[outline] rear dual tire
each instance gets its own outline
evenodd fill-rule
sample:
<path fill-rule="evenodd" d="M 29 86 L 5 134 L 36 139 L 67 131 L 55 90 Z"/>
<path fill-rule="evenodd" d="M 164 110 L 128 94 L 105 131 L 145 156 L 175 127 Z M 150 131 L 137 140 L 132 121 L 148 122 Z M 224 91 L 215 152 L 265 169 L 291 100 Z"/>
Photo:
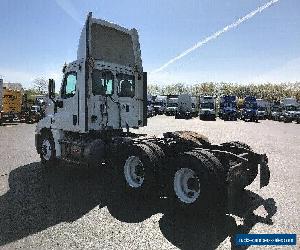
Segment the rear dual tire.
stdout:
<path fill-rule="evenodd" d="M 134 144 L 122 149 L 122 155 L 119 159 L 118 162 L 114 162 L 113 180 L 115 178 L 115 183 L 120 193 L 124 192 L 131 198 L 135 199 L 135 198 L 146 201 L 151 200 L 155 197 L 157 188 L 157 183 L 155 174 L 158 167 L 159 158 L 157 153 L 155 153 L 155 149 L 151 148 L 151 145 L 143 144 Z"/>
<path fill-rule="evenodd" d="M 216 157 L 208 152 L 200 151 L 192 151 L 183 153 L 172 168 L 168 188 L 170 203 L 171 207 L 181 211 L 189 210 L 195 210 L 204 214 L 214 214 L 217 212 L 224 211 L 225 199 L 226 195 L 224 191 L 225 179 L 222 166 Z"/>

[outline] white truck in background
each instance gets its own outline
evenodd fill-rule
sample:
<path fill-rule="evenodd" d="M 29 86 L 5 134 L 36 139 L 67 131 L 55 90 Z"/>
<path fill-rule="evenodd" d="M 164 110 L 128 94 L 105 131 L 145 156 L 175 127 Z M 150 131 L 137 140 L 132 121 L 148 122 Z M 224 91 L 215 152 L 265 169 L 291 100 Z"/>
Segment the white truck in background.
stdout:
<path fill-rule="evenodd" d="M 291 122 L 296 119 L 297 113 L 297 109 L 299 104 L 298 103 L 296 99 L 297 98 L 293 98 L 289 97 L 291 98 L 284 98 L 281 103 L 282 103 L 282 111 L 281 115 L 279 119 L 281 121 L 287 122 Z"/>
<path fill-rule="evenodd" d="M 175 115 L 178 108 L 178 97 L 168 97 L 167 100 L 167 104 L 166 108 L 165 113 L 167 116 L 171 116 Z"/>
<path fill-rule="evenodd" d="M 192 99 L 190 95 L 188 94 L 182 94 L 178 96 L 178 107 L 175 114 L 175 119 L 180 119 L 185 118 L 183 119 L 188 119 L 192 118 Z"/>
<path fill-rule="evenodd" d="M 199 118 L 202 120 L 216 120 L 215 102 L 215 98 L 212 96 L 200 96 L 199 116 Z"/>
<path fill-rule="evenodd" d="M 166 108 L 167 104 L 167 96 L 156 95 L 155 99 L 153 103 L 155 114 L 161 115 L 165 113 Z"/>
<path fill-rule="evenodd" d="M 267 100 L 261 99 L 256 99 L 257 103 L 257 108 L 258 106 L 257 112 L 257 116 L 259 120 L 263 119 L 267 119 L 269 117 L 270 111 L 270 104 Z"/>

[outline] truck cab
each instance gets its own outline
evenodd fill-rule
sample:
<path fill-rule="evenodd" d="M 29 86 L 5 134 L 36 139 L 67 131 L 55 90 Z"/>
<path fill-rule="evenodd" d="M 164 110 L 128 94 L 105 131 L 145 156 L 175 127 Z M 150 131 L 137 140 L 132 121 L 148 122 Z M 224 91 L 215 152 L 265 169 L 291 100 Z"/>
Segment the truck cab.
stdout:
<path fill-rule="evenodd" d="M 251 96 L 247 96 L 244 98 L 243 107 L 241 111 L 241 119 L 245 121 L 253 121 L 258 122 L 257 109 L 257 102 L 255 97 Z"/>
<path fill-rule="evenodd" d="M 226 95 L 224 95 L 220 97 L 219 117 L 220 119 L 227 120 L 235 120 L 236 122 L 238 114 L 237 113 L 237 100 L 236 96 Z"/>
<path fill-rule="evenodd" d="M 200 119 L 203 120 L 207 119 L 211 120 L 215 120 L 216 119 L 215 104 L 215 98 L 212 96 L 201 96 L 200 99 L 199 116 Z"/>
<path fill-rule="evenodd" d="M 167 97 L 165 96 L 163 96 L 157 95 L 155 98 L 153 106 L 154 106 L 155 115 L 156 114 L 161 115 L 165 113 L 167 101 Z"/>
<path fill-rule="evenodd" d="M 188 94 L 182 94 L 178 96 L 178 106 L 177 110 L 175 114 L 175 119 L 181 119 L 183 118 L 188 119 L 192 118 L 192 111 L 193 113 L 192 106 L 192 99 L 190 95 Z"/>
<path fill-rule="evenodd" d="M 178 97 L 171 97 L 167 99 L 167 102 L 165 114 L 168 116 L 170 116 L 175 115 L 178 109 Z"/>
<path fill-rule="evenodd" d="M 86 137 L 85 141 L 81 141 L 83 146 L 89 143 L 91 134 L 97 134 L 111 133 L 131 128 L 138 128 L 147 124 L 147 100 L 146 86 L 147 74 L 143 72 L 140 48 L 136 29 L 127 29 L 112 23 L 99 19 L 94 19 L 90 13 L 82 30 L 79 42 L 76 60 L 63 67 L 63 77 L 59 95 L 55 97 L 55 84 L 54 80 L 49 80 L 49 98 L 54 104 L 49 106 L 45 117 L 38 123 L 36 131 L 36 145 L 39 153 L 42 149 L 41 142 L 42 138 L 51 136 L 51 141 L 46 142 L 46 147 L 52 143 L 55 148 L 55 158 L 68 158 L 70 149 L 74 143 L 74 137 Z"/>

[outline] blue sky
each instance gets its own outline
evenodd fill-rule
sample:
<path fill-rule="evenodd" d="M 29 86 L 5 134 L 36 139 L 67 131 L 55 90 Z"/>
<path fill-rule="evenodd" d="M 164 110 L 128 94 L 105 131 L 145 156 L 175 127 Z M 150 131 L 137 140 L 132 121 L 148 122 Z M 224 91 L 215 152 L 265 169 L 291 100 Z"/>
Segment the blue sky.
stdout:
<path fill-rule="evenodd" d="M 201 40 L 268 2 L 267 0 L 154 0 L 103 1 L 96 0 L 0 0 L 1 15 L 0 26 L 0 75 L 4 75 L 4 81 L 20 82 L 26 87 L 31 86 L 33 78 L 40 77 L 60 79 L 62 64 L 76 59 L 76 55 L 79 36 L 87 13 L 92 10 L 94 17 L 105 19 L 129 28 L 135 27 L 139 31 L 144 70 L 149 72 L 158 68 L 171 59 Z M 257 83 L 271 81 L 275 82 L 300 80 L 300 0 L 279 0 L 278 2 L 239 26 L 225 33 L 171 65 L 164 70 L 150 76 L 150 83 L 166 84 L 175 82 L 192 83 L 208 81 L 218 81 L 246 83 L 252 82 Z"/>

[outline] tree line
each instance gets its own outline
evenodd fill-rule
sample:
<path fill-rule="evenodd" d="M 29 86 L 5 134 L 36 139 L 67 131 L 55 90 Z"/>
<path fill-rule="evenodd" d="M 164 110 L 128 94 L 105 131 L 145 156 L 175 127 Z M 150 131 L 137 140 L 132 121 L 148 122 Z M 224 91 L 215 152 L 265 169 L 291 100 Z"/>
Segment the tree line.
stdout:
<path fill-rule="evenodd" d="M 256 98 L 260 98 L 265 99 L 269 101 L 277 101 L 283 98 L 288 97 L 293 97 L 300 101 L 300 82 L 290 83 L 283 83 L 275 84 L 271 83 L 259 84 L 245 84 L 227 83 L 223 83 L 205 82 L 207 83 L 202 83 L 190 85 L 179 83 L 162 86 L 157 85 L 153 84 L 148 85 L 148 93 L 152 95 L 172 95 L 188 93 L 194 96 L 205 95 L 214 95 L 218 96 L 223 95 L 235 95 L 239 98 L 242 98 L 248 95 L 255 96 Z"/>

